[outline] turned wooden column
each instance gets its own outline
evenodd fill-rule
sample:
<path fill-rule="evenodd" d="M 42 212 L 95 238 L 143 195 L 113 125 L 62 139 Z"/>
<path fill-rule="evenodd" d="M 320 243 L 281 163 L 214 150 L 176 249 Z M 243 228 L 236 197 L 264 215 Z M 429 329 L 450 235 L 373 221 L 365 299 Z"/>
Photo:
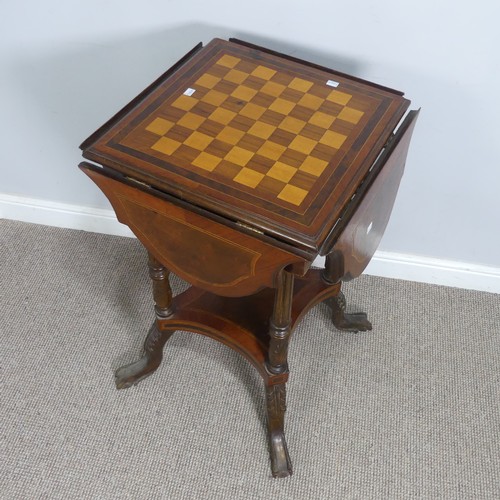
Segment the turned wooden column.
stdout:
<path fill-rule="evenodd" d="M 166 318 L 172 315 L 173 311 L 172 306 L 172 292 L 169 281 L 169 276 L 170 272 L 148 251 L 148 265 L 149 275 L 152 280 L 153 296 L 155 304 L 155 309 L 156 315 L 160 318 Z"/>
<path fill-rule="evenodd" d="M 292 304 L 294 276 L 283 270 L 278 274 L 273 313 L 270 322 L 269 332 L 270 340 L 267 363 L 269 371 L 273 374 L 279 374 L 284 373 L 288 370 L 287 357 L 289 337 L 291 332 L 291 308 Z"/>
<path fill-rule="evenodd" d="M 341 279 L 344 273 L 344 258 L 341 252 L 334 251 L 326 255 L 325 260 L 325 267 L 322 273 L 322 279 L 328 284 L 332 285 L 338 283 Z"/>

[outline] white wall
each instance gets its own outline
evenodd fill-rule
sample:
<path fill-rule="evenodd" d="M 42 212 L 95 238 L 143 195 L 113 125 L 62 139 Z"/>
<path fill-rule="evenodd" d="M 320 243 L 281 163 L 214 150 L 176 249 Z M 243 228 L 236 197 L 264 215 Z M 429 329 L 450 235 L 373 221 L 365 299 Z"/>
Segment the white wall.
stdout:
<path fill-rule="evenodd" d="M 109 208 L 107 200 L 76 167 L 80 159 L 79 143 L 196 43 L 218 37 L 234 36 L 327 65 L 405 91 L 416 107 L 422 107 L 397 203 L 381 247 L 382 251 L 426 256 L 500 268 L 500 147 L 500 110 L 499 3 L 492 0 L 473 3 L 457 0 L 421 0 L 413 3 L 396 0 L 369 0 L 362 2 L 256 0 L 243 4 L 232 1 L 113 0 L 101 1 L 27 0 L 23 2 L 4 2 L 0 10 L 0 92 L 1 98 L 0 143 L 0 193 L 98 208 Z"/>

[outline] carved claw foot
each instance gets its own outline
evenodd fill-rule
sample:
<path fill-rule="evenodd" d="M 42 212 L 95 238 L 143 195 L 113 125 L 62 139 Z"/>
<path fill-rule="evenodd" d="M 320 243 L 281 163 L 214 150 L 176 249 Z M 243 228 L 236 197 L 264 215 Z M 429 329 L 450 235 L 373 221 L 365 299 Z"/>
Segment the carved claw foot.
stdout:
<path fill-rule="evenodd" d="M 144 354 L 138 361 L 124 366 L 116 370 L 115 375 L 115 384 L 118 389 L 123 389 L 131 387 L 150 375 L 160 366 L 163 355 L 162 351 L 164 345 L 174 332 L 172 331 L 160 331 L 155 322 L 152 326 L 145 341 L 144 348 Z"/>
<path fill-rule="evenodd" d="M 280 432 L 270 434 L 270 446 L 271 468 L 273 477 L 277 478 L 281 478 L 289 476 L 293 473 L 291 461 L 288 451 L 287 445 L 284 434 Z"/>
<path fill-rule="evenodd" d="M 364 313 L 355 313 L 351 314 L 343 313 L 342 316 L 336 319 L 332 318 L 335 328 L 346 331 L 355 332 L 372 330 L 372 326 L 371 322 L 367 319 L 367 315 Z"/>
<path fill-rule="evenodd" d="M 329 299 L 328 302 L 332 309 L 332 321 L 335 327 L 340 330 L 354 332 L 365 331 L 372 330 L 372 324 L 367 318 L 366 314 L 361 312 L 357 313 L 346 313 L 345 311 L 346 303 L 344 294 L 340 291 L 337 296 Z"/>

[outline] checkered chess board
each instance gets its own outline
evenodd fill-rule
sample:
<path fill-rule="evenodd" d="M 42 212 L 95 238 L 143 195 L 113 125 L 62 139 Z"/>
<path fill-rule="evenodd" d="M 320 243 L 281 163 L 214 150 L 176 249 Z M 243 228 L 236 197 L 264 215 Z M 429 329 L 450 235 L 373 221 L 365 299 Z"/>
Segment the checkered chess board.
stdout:
<path fill-rule="evenodd" d="M 354 97 L 330 80 L 319 82 L 296 76 L 249 59 L 224 54 L 200 74 L 196 75 L 145 119 L 122 143 L 200 175 L 288 207 L 299 207 L 335 157 L 348 137 L 365 114 L 362 103 L 356 103 Z M 133 141 L 136 135 L 141 135 L 141 143 Z"/>

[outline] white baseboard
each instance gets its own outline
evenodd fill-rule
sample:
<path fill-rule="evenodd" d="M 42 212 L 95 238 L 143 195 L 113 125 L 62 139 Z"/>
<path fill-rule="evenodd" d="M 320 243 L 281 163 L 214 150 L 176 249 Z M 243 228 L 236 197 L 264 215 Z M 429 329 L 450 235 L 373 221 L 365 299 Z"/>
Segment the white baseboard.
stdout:
<path fill-rule="evenodd" d="M 81 230 L 112 235 L 134 237 L 129 228 L 117 221 L 114 211 L 110 209 L 101 209 L 30 198 L 10 195 L 0 193 L 0 218 L 9 219 L 57 227 Z"/>
<path fill-rule="evenodd" d="M 380 251 L 377 252 L 365 271 L 366 274 L 419 282 L 429 283 L 453 287 L 500 293 L 500 268 L 491 267 L 470 263 L 431 258 L 422 256 Z"/>
<path fill-rule="evenodd" d="M 469 263 L 430 258 L 421 256 L 381 251 L 377 251 L 365 272 L 370 275 L 428 283 L 461 288 L 500 293 L 500 268 L 490 267 Z M 125 226 L 118 222 L 113 211 L 28 198 L 4 194 L 0 194 L 0 218 L 9 219 L 58 227 L 122 236 L 133 237 L 133 233 Z M 318 258 L 315 264 L 322 266 L 325 259 Z"/>

